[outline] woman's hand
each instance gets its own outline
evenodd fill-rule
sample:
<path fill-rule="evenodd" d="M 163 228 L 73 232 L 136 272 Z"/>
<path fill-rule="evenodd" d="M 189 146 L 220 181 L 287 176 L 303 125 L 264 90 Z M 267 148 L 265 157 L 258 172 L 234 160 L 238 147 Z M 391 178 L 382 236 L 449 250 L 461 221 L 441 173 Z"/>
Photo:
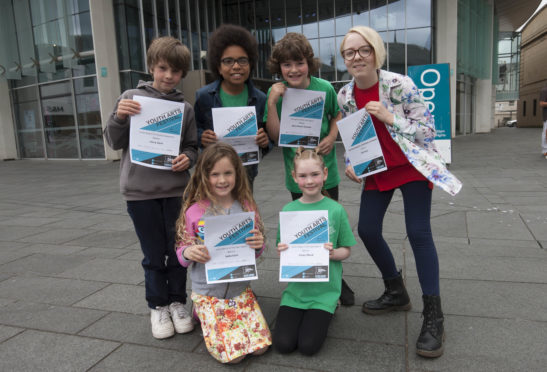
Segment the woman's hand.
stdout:
<path fill-rule="evenodd" d="M 216 142 L 217 142 L 217 137 L 215 132 L 209 129 L 208 129 L 204 131 L 203 132 L 201 138 L 202 145 L 205 147 L 206 147 Z"/>
<path fill-rule="evenodd" d="M 279 256 L 281 252 L 287 249 L 288 249 L 288 245 L 284 243 L 278 243 L 277 248 L 278 254 Z"/>
<path fill-rule="evenodd" d="M 386 107 L 381 103 L 377 101 L 369 101 L 365 106 L 365 108 L 370 114 L 375 116 L 379 120 L 389 125 L 393 125 L 394 119 L 394 115 L 388 111 Z"/>
<path fill-rule="evenodd" d="M 188 260 L 198 262 L 204 264 L 210 260 L 209 253 L 205 245 L 191 245 L 186 248 L 182 253 L 184 258 Z"/>
<path fill-rule="evenodd" d="M 190 166 L 190 161 L 188 157 L 184 154 L 179 154 L 176 158 L 172 160 L 172 171 L 178 172 L 183 171 L 189 168 Z"/>
<path fill-rule="evenodd" d="M 262 148 L 267 148 L 269 145 L 270 140 L 267 133 L 266 132 L 263 128 L 259 128 L 257 132 L 256 138 L 255 140 L 257 145 Z"/>
<path fill-rule="evenodd" d="M 140 105 L 137 101 L 130 99 L 123 99 L 118 103 L 117 110 L 115 116 L 120 120 L 125 121 L 129 115 L 130 116 L 135 115 L 140 113 Z"/>
<path fill-rule="evenodd" d="M 264 244 L 264 238 L 261 232 L 257 229 L 254 229 L 249 232 L 253 234 L 253 235 L 246 238 L 246 242 L 249 247 L 253 249 L 258 250 L 262 248 Z"/>
<path fill-rule="evenodd" d="M 345 171 L 345 175 L 351 180 L 357 183 L 362 183 L 362 179 L 357 177 L 352 166 L 351 165 L 347 165 Z"/>

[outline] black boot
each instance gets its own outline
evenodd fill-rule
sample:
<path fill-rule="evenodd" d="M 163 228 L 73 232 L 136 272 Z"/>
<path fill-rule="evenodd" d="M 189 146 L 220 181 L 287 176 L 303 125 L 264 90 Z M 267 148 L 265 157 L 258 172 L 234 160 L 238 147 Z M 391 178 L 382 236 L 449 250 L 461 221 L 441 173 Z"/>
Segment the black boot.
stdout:
<path fill-rule="evenodd" d="M 340 299 L 340 303 L 345 306 L 353 306 L 355 303 L 355 297 L 354 293 L 347 283 L 344 279 L 342 279 L 342 283 Z"/>
<path fill-rule="evenodd" d="M 362 307 L 362 311 L 368 314 L 375 315 L 393 311 L 400 311 L 402 310 L 407 311 L 411 309 L 411 305 L 409 297 L 403 282 L 401 271 L 397 276 L 393 278 L 384 280 L 385 286 L 385 291 L 378 299 L 365 302 Z"/>
<path fill-rule="evenodd" d="M 424 308 L 422 313 L 423 321 L 421 331 L 416 344 L 416 353 L 421 356 L 431 358 L 439 357 L 443 354 L 444 348 L 443 344 L 445 336 L 443 323 L 444 319 L 441 307 L 441 301 L 439 296 L 429 295 L 423 295 Z"/>

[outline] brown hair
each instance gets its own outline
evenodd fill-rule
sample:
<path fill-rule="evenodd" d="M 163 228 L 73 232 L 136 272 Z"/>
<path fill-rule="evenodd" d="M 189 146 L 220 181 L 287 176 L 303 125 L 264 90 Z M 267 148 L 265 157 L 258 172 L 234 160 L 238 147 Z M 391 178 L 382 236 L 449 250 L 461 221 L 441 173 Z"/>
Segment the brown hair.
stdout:
<path fill-rule="evenodd" d="M 215 200 L 215 196 L 210 192 L 209 176 L 216 163 L 223 158 L 228 158 L 235 170 L 235 184 L 232 193 L 232 197 L 240 203 L 244 211 L 255 211 L 255 225 L 265 237 L 263 224 L 258 213 L 258 209 L 251 190 L 246 171 L 238 155 L 231 145 L 221 142 L 217 142 L 206 147 L 198 158 L 194 172 L 184 192 L 183 198 L 184 202 L 181 212 L 176 224 L 177 236 L 177 242 L 181 242 L 184 244 L 193 244 L 193 238 L 188 236 L 185 228 L 186 222 L 185 216 L 188 209 L 194 204 L 209 200 L 214 208 Z"/>
<path fill-rule="evenodd" d="M 310 159 L 314 160 L 318 162 L 323 172 L 326 168 L 323 157 L 317 152 L 317 148 L 306 148 L 302 147 L 297 148 L 293 161 L 293 167 L 292 174 L 295 179 L 296 177 L 296 172 L 297 162 L 301 160 L 305 160 Z M 329 193 L 325 190 L 324 183 L 321 192 L 324 196 L 330 197 Z"/>
<path fill-rule="evenodd" d="M 190 61 L 191 57 L 190 52 L 186 46 L 179 40 L 172 37 L 165 36 L 165 37 L 156 38 L 151 43 L 147 51 L 147 62 L 150 72 L 156 64 L 162 60 L 169 64 L 173 68 L 181 70 L 183 79 L 186 76 L 190 68 Z"/>
<path fill-rule="evenodd" d="M 286 34 L 283 38 L 276 43 L 272 50 L 271 56 L 267 63 L 268 68 L 272 74 L 281 74 L 280 64 L 290 60 L 298 61 L 304 59 L 306 59 L 308 66 L 309 75 L 315 74 L 319 70 L 320 62 L 319 58 L 314 58 L 314 54 L 313 49 L 307 38 L 303 35 L 298 33 L 291 32 Z"/>

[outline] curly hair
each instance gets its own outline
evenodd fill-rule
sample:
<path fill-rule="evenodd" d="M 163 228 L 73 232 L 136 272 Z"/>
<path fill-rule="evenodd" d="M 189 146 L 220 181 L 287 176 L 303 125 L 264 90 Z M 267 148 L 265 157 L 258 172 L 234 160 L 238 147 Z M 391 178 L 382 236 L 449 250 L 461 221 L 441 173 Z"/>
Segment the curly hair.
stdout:
<path fill-rule="evenodd" d="M 207 64 L 209 69 L 216 79 L 220 78 L 219 70 L 221 62 L 221 59 L 225 49 L 230 46 L 238 46 L 245 50 L 248 57 L 251 74 L 258 58 L 258 43 L 255 37 L 246 29 L 240 26 L 229 24 L 222 24 L 212 33 L 209 39 L 207 55 Z"/>
<path fill-rule="evenodd" d="M 258 213 L 258 209 L 251 190 L 246 171 L 238 155 L 231 145 L 223 142 L 217 142 L 207 146 L 198 158 L 195 170 L 184 192 L 183 198 L 184 202 L 181 212 L 176 224 L 176 234 L 177 244 L 181 243 L 186 245 L 193 244 L 193 237 L 190 237 L 186 231 L 186 211 L 194 204 L 209 200 L 214 209 L 216 198 L 210 189 L 209 176 L 216 163 L 223 158 L 228 158 L 235 170 L 235 183 L 232 193 L 232 197 L 240 203 L 244 211 L 254 211 L 256 228 L 265 236 L 264 231 L 264 226 Z"/>
<path fill-rule="evenodd" d="M 186 76 L 190 68 L 190 61 L 191 57 L 189 49 L 179 40 L 172 37 L 165 36 L 164 37 L 157 38 L 152 41 L 147 51 L 147 61 L 148 67 L 151 71 L 155 65 L 162 60 L 163 60 L 172 67 L 181 70 L 183 79 Z"/>
<path fill-rule="evenodd" d="M 280 40 L 273 47 L 270 58 L 267 63 L 268 68 L 271 73 L 281 75 L 281 69 L 280 64 L 289 60 L 299 61 L 303 59 L 306 59 L 308 66 L 309 75 L 315 74 L 319 70 L 320 64 L 319 58 L 315 58 L 312 46 L 304 35 L 297 33 L 289 32 Z"/>

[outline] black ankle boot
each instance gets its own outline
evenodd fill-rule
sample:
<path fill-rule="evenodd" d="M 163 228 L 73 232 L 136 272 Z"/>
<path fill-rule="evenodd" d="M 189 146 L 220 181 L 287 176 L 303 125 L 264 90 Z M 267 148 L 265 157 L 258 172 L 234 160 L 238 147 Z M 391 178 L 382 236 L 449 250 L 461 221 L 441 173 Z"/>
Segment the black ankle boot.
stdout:
<path fill-rule="evenodd" d="M 342 279 L 342 285 L 340 299 L 340 303 L 345 306 L 353 306 L 355 303 L 355 296 L 353 290 L 352 290 L 344 279 Z"/>
<path fill-rule="evenodd" d="M 401 271 L 398 275 L 394 278 L 384 280 L 385 286 L 385 291 L 378 299 L 365 302 L 362 307 L 362 311 L 368 314 L 374 315 L 394 311 L 407 311 L 411 309 L 411 305 L 409 297 L 403 282 Z"/>
<path fill-rule="evenodd" d="M 441 356 L 444 350 L 444 346 L 443 344 L 445 336 L 443 322 L 444 324 L 444 319 L 441 307 L 441 301 L 439 296 L 435 296 L 423 295 L 424 308 L 422 313 L 423 317 L 423 322 L 420 335 L 419 336 L 416 345 L 416 353 L 421 356 L 426 357 L 433 358 Z"/>

